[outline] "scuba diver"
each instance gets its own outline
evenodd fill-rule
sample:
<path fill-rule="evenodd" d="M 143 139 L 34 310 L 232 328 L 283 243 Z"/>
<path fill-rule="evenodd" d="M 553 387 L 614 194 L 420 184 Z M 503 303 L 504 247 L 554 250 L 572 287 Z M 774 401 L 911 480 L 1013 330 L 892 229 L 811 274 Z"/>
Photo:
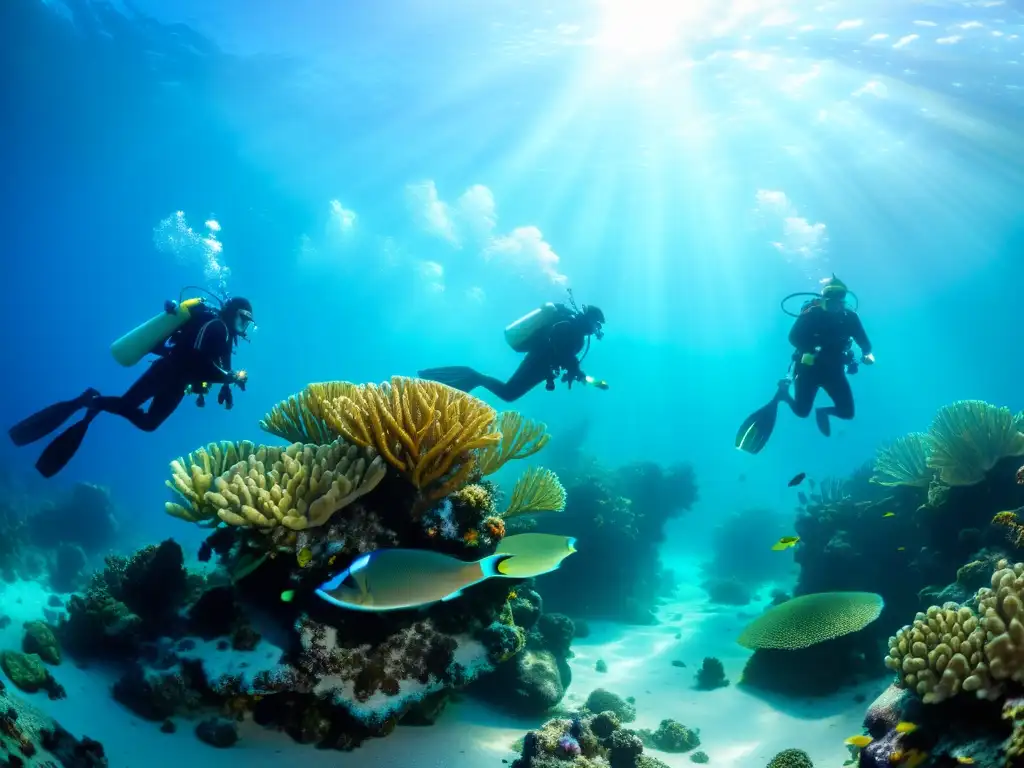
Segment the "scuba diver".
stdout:
<path fill-rule="evenodd" d="M 570 387 L 577 381 L 604 389 L 608 388 L 607 382 L 594 379 L 583 372 L 580 365 L 589 350 L 591 336 L 603 339 L 604 313 L 595 306 L 584 304 L 581 311 L 577 306 L 569 290 L 569 305 L 549 303 L 531 312 L 505 328 L 505 339 L 515 352 L 526 353 L 524 358 L 507 382 L 480 373 L 469 367 L 461 366 L 432 368 L 419 371 L 419 377 L 436 381 L 466 392 L 481 386 L 506 402 L 514 402 L 544 381 L 548 391 L 554 390 L 557 376 Z"/>
<path fill-rule="evenodd" d="M 847 375 L 855 374 L 860 366 L 850 347 L 854 341 L 861 350 L 861 362 L 867 365 L 875 363 L 871 345 L 856 310 L 845 305 L 849 290 L 834 274 L 823 286 L 820 294 L 791 293 L 782 303 L 783 311 L 797 318 L 789 334 L 789 342 L 795 347 L 790 368 L 791 376 L 780 380 L 775 398 L 744 421 L 737 434 L 735 444 L 737 448 L 755 454 L 763 449 L 774 429 L 779 402 L 786 402 L 797 417 L 804 418 L 810 414 L 819 389 L 824 389 L 832 400 L 832 406 L 816 408 L 815 416 L 818 429 L 827 437 L 831 432 L 830 417 L 851 420 L 855 412 L 853 395 Z M 798 314 L 786 310 L 786 302 L 791 298 L 809 295 L 815 297 L 805 303 Z M 793 395 L 789 390 L 792 382 Z"/>
<path fill-rule="evenodd" d="M 32 415 L 10 428 L 9 435 L 16 445 L 23 446 L 41 439 L 52 433 L 79 410 L 86 409 L 83 418 L 61 433 L 45 448 L 36 464 L 38 471 L 47 479 L 62 470 L 78 450 L 92 421 L 102 412 L 120 415 L 142 431 L 154 432 L 177 408 L 187 394 L 198 394 L 197 406 L 203 407 L 210 384 L 221 383 L 217 402 L 229 410 L 233 405 L 232 383 L 244 391 L 247 379 L 246 372 L 231 370 L 231 356 L 240 339 L 245 339 L 253 324 L 252 305 L 246 298 L 236 297 L 221 301 L 220 308 L 213 308 L 201 299 L 165 302 L 164 311 L 117 340 L 110 349 L 116 361 L 127 367 L 133 366 L 149 353 L 159 357 L 122 396 L 103 396 L 91 387 L 74 399 L 56 403 Z M 151 400 L 147 411 L 141 407 Z"/>

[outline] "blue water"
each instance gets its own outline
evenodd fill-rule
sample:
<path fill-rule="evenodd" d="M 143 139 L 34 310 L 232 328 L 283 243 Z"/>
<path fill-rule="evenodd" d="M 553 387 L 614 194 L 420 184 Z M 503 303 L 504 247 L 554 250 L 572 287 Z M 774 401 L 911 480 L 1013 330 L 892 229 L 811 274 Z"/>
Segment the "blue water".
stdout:
<path fill-rule="evenodd" d="M 0 218 L 5 283 L 0 312 L 5 379 L 0 417 L 5 424 L 89 386 L 117 394 L 138 376 L 113 362 L 107 346 L 189 284 L 216 285 L 252 300 L 259 330 L 235 357 L 251 378 L 231 411 L 187 402 L 153 435 L 113 418 L 98 419 L 77 458 L 52 484 L 87 481 L 109 486 L 126 514 L 125 545 L 199 534 L 161 512 L 168 461 L 214 439 L 261 439 L 258 421 L 271 405 L 314 380 L 380 381 L 433 365 L 465 364 L 505 377 L 519 359 L 501 340 L 504 326 L 540 303 L 575 298 L 602 307 L 608 324 L 583 366 L 611 389 L 535 390 L 516 405 L 556 434 L 589 422 L 587 450 L 613 465 L 641 459 L 694 464 L 702 501 L 669 529 L 665 558 L 699 555 L 717 519 L 749 505 L 792 510 L 784 481 L 796 473 L 848 475 L 888 439 L 926 427 L 938 406 L 969 397 L 1020 409 L 1020 313 L 1024 90 L 1021 8 L 1014 2 L 695 2 L 680 10 L 655 2 L 495 2 L 396 0 L 374 3 L 164 0 L 107 3 L 6 0 L 1 9 L 0 157 L 5 192 Z M 731 439 L 742 417 L 769 398 L 790 357 L 782 296 L 816 287 L 834 272 L 854 290 L 879 363 L 853 377 L 858 416 L 826 438 L 784 411 L 770 446 L 756 458 L 735 451 Z M 31 477 L 36 451 L 2 447 L 0 457 L 11 472 Z M 195 235 L 165 236 L 179 210 Z M 215 220 L 219 252 L 201 243 Z"/>

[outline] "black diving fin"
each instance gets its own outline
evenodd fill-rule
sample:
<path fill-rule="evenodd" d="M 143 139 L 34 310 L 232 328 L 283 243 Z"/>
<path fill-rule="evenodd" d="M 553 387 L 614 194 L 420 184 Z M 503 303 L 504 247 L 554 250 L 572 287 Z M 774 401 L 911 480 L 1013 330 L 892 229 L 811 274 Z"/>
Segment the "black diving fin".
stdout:
<path fill-rule="evenodd" d="M 771 401 L 747 417 L 740 426 L 735 439 L 735 448 L 756 455 L 765 447 L 773 432 L 776 422 L 779 402 L 787 395 L 789 383 L 787 379 L 780 383 L 778 391 Z"/>
<path fill-rule="evenodd" d="M 482 375 L 470 367 L 464 366 L 448 366 L 421 370 L 417 372 L 420 378 L 441 383 L 464 392 L 469 392 L 481 384 Z"/>
<path fill-rule="evenodd" d="M 44 450 L 37 461 L 35 466 L 42 476 L 46 478 L 51 478 L 64 468 L 79 449 L 90 424 L 97 412 L 91 412 L 58 435 Z"/>
<path fill-rule="evenodd" d="M 26 418 L 9 429 L 9 435 L 13 443 L 18 446 L 24 446 L 37 441 L 48 435 L 57 429 L 79 410 L 87 406 L 94 397 L 98 396 L 99 392 L 93 389 L 89 389 L 75 399 L 56 403 L 45 408 Z"/>

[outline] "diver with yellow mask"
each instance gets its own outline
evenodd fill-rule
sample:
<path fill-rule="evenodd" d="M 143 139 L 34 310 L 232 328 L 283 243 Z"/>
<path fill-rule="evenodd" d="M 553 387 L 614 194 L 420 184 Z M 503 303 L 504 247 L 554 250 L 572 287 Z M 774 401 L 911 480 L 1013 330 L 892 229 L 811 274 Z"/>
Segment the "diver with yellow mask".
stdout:
<path fill-rule="evenodd" d="M 231 370 L 231 356 L 240 339 L 247 339 L 248 332 L 254 328 L 251 302 L 241 297 L 222 299 L 214 297 L 221 305 L 216 308 L 199 299 L 166 302 L 162 312 L 115 341 L 111 348 L 115 360 L 126 367 L 133 366 L 150 353 L 159 357 L 122 396 L 103 396 L 92 387 L 74 399 L 48 406 L 10 428 L 9 435 L 16 445 L 23 446 L 41 439 L 52 433 L 79 410 L 87 410 L 83 418 L 60 434 L 45 448 L 35 465 L 43 477 L 51 477 L 63 469 L 78 450 L 92 421 L 102 412 L 120 415 L 142 431 L 154 432 L 177 408 L 188 393 L 200 394 L 199 405 L 204 405 L 203 395 L 211 384 L 222 383 L 217 402 L 230 409 L 233 405 L 232 383 L 244 391 L 247 379 L 245 372 Z M 148 410 L 141 407 L 150 400 Z"/>
<path fill-rule="evenodd" d="M 867 365 L 875 363 L 871 345 L 856 309 L 847 306 L 847 297 L 852 294 L 843 282 L 834 275 L 823 284 L 820 294 L 795 293 L 782 301 L 783 311 L 797 318 L 789 333 L 789 342 L 794 347 L 790 377 L 782 379 L 772 400 L 745 420 L 737 432 L 735 444 L 738 449 L 754 454 L 759 453 L 767 443 L 774 428 L 779 402 L 786 402 L 797 417 L 806 418 L 810 413 L 819 390 L 823 388 L 832 400 L 832 406 L 819 408 L 815 411 L 816 424 L 823 435 L 829 436 L 831 432 L 830 417 L 851 420 L 855 413 L 854 399 L 848 376 L 856 373 L 859 366 L 851 347 L 855 342 L 861 351 L 860 362 Z M 808 295 L 814 297 L 805 303 L 797 314 L 786 309 L 786 302 L 795 297 Z"/>

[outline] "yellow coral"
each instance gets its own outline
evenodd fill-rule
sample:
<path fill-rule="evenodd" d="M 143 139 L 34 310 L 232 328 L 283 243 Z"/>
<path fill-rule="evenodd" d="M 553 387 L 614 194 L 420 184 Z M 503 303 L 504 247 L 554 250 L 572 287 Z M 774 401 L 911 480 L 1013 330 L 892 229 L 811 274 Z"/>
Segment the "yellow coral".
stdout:
<path fill-rule="evenodd" d="M 339 436 L 327 423 L 324 416 L 324 405 L 341 396 L 349 394 L 356 385 L 346 382 L 334 381 L 310 384 L 301 392 L 288 398 L 274 406 L 260 422 L 260 427 L 265 431 L 283 438 L 290 443 L 300 442 L 321 445 L 329 443 Z"/>
<path fill-rule="evenodd" d="M 192 523 L 217 525 L 218 521 L 214 511 L 204 503 L 204 496 L 212 487 L 215 479 L 235 464 L 262 450 L 249 441 L 235 443 L 224 441 L 209 444 L 171 462 L 172 478 L 164 482 L 186 503 L 165 502 L 166 513 Z"/>
<path fill-rule="evenodd" d="M 899 673 L 904 685 L 918 694 L 925 703 L 939 703 L 963 690 L 985 695 L 993 689 L 984 654 L 986 631 L 972 609 L 947 602 L 942 607 L 932 606 L 925 612 L 917 614 L 913 624 L 905 627 L 889 640 L 889 653 L 885 658 L 885 665 Z"/>
<path fill-rule="evenodd" d="M 738 640 L 739 644 L 751 649 L 775 649 L 794 650 L 804 648 L 863 629 L 878 618 L 884 606 L 882 596 L 873 593 L 857 592 L 828 592 L 796 597 L 772 607 L 745 627 Z"/>
<path fill-rule="evenodd" d="M 905 627 L 890 641 L 890 651 L 885 661 L 890 668 L 899 671 L 905 685 L 920 694 L 926 704 L 940 702 L 962 691 L 973 692 L 980 698 L 995 700 L 1004 694 L 1003 681 L 1024 682 L 1024 564 L 1018 563 L 1011 566 L 1004 560 L 999 562 L 991 580 L 991 588 L 982 588 L 977 594 L 978 614 L 969 607 L 948 603 L 941 608 L 933 606 L 925 613 L 918 613 L 913 625 Z"/>
<path fill-rule="evenodd" d="M 548 511 L 561 512 L 566 506 L 566 493 L 556 474 L 550 470 L 542 468 L 531 468 L 524 473 L 515 484 L 509 504 L 502 516 L 507 519 L 519 515 Z"/>
<path fill-rule="evenodd" d="M 550 438 L 545 424 L 526 419 L 519 413 L 512 410 L 500 413 L 497 427 L 501 435 L 501 441 L 480 450 L 478 459 L 480 472 L 484 475 L 492 474 L 497 471 L 510 460 L 526 458 L 540 451 L 548 442 Z"/>
<path fill-rule="evenodd" d="M 229 525 L 251 527 L 266 531 L 282 526 L 294 532 L 324 525 L 334 513 L 374 488 L 386 473 L 385 465 L 373 452 L 349 444 L 339 437 L 332 444 L 321 446 L 295 444 L 284 449 L 274 448 L 267 450 L 264 461 L 254 455 L 237 464 L 215 480 L 214 489 L 205 494 L 204 502 L 214 508 L 219 519 Z"/>
<path fill-rule="evenodd" d="M 1024 525 L 1020 524 L 1019 519 L 1015 512 L 1011 511 L 1004 511 L 996 514 L 992 519 L 992 524 L 1007 527 L 1007 539 L 1015 546 L 1019 547 L 1024 546 Z"/>
<path fill-rule="evenodd" d="M 871 482 L 886 486 L 897 486 L 901 485 L 921 487 L 928 487 L 935 474 L 927 463 L 930 446 L 930 437 L 923 433 L 912 433 L 899 438 L 890 445 L 879 449 L 877 453 L 874 468 L 876 475 L 871 478 Z"/>
<path fill-rule="evenodd" d="M 478 484 L 470 484 L 456 491 L 452 496 L 453 500 L 468 508 L 487 513 L 493 512 L 494 507 L 494 502 L 492 494 L 485 486 Z"/>
<path fill-rule="evenodd" d="M 486 403 L 461 391 L 436 382 L 394 376 L 389 383 L 352 386 L 348 392 L 323 405 L 325 421 L 330 428 L 358 445 L 374 447 L 390 464 L 398 469 L 429 500 L 443 497 L 465 485 L 476 468 L 476 451 L 499 443 L 502 435 L 494 429 L 496 412 Z"/>
<path fill-rule="evenodd" d="M 938 471 L 940 480 L 950 486 L 973 485 L 983 480 L 990 469 L 1003 457 L 1024 455 L 1024 435 L 1018 429 L 1018 421 L 1008 408 L 1000 408 L 980 400 L 958 401 L 940 409 L 935 418 L 929 432 L 932 448 L 927 460 L 928 466 Z"/>

